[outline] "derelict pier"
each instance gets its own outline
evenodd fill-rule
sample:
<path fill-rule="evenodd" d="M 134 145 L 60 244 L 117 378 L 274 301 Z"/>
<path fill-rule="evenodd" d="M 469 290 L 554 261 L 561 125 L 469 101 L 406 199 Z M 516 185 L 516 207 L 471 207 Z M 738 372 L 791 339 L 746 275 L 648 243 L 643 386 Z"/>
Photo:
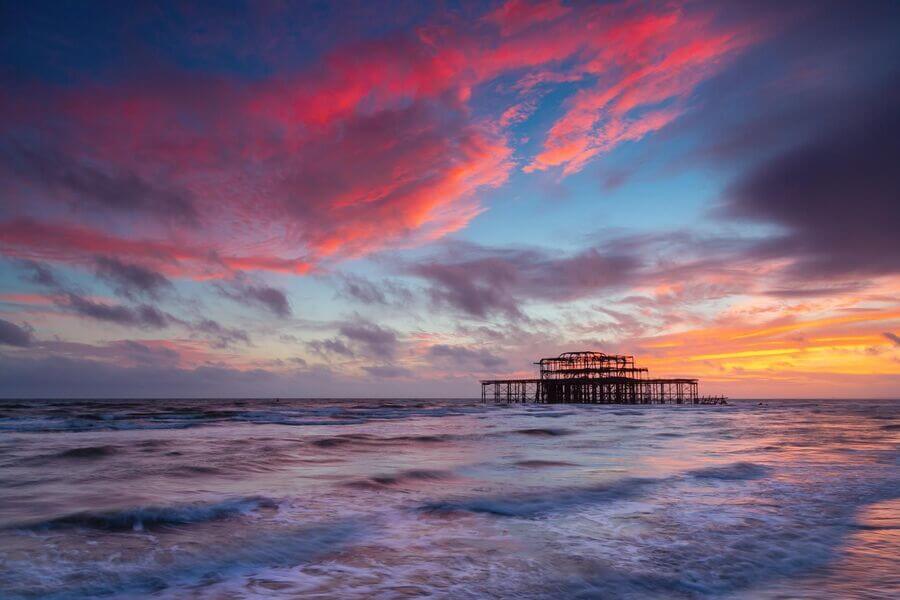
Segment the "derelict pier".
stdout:
<path fill-rule="evenodd" d="M 635 366 L 634 357 L 629 355 L 610 355 L 600 352 L 582 351 L 563 353 L 557 357 L 543 358 L 535 364 L 539 366 L 539 378 L 529 379 L 481 380 L 482 401 L 507 402 L 618 404 L 725 404 L 725 397 L 699 396 L 698 379 L 690 378 L 650 378 L 648 369 Z"/>

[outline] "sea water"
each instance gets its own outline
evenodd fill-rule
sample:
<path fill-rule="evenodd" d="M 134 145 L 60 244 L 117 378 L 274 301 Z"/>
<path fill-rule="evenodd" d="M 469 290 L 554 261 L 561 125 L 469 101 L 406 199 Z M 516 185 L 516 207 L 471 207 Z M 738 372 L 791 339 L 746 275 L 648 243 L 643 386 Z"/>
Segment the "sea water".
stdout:
<path fill-rule="evenodd" d="M 682 598 L 899 598 L 900 589 L 900 404 L 889 401 L 740 401 L 724 407 L 674 406 L 496 405 L 464 400 L 125 400 L 119 401 L 0 401 L 0 597 L 5 598 Z"/>

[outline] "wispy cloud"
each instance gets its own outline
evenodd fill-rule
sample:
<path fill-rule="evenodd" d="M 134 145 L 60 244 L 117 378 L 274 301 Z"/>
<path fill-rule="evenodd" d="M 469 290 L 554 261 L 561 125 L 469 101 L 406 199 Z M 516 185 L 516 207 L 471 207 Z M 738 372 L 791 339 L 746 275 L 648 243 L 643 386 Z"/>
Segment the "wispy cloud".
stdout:
<path fill-rule="evenodd" d="M 21 326 L 6 320 L 0 318 L 0 344 L 18 347 L 27 347 L 31 345 L 33 341 L 33 335 L 31 329 L 26 326 Z"/>
<path fill-rule="evenodd" d="M 247 305 L 260 307 L 279 318 L 286 318 L 292 316 L 292 309 L 286 294 L 283 290 L 263 284 L 254 283 L 243 277 L 237 277 L 229 281 L 216 283 L 214 285 L 219 294 L 236 302 Z"/>

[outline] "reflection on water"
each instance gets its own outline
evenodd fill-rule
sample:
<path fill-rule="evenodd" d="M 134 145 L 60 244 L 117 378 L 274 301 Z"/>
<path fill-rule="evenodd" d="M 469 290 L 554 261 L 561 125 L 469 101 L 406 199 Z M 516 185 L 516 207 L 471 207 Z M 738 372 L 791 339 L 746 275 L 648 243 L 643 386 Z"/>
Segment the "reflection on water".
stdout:
<path fill-rule="evenodd" d="M 900 405 L 889 402 L 747 402 L 725 407 L 486 406 L 465 401 L 157 401 L 124 402 L 0 402 L 0 598 L 94 597 L 133 598 L 372 597 L 681 598 L 900 598 Z"/>

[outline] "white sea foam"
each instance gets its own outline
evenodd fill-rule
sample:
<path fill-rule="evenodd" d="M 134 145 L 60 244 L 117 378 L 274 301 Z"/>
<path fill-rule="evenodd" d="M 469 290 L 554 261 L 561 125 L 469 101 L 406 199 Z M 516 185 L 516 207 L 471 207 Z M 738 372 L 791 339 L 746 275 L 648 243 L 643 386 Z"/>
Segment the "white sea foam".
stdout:
<path fill-rule="evenodd" d="M 777 598 L 891 598 L 896 579 L 884 557 L 900 555 L 891 512 L 900 497 L 900 430 L 897 404 L 828 402 L 743 404 L 717 409 L 686 407 L 511 406 L 502 408 L 464 401 L 230 402 L 147 401 L 27 404 L 4 410 L 4 424 L 17 426 L 0 441 L 0 598 L 281 597 L 399 598 L 423 595 L 440 598 Z"/>

